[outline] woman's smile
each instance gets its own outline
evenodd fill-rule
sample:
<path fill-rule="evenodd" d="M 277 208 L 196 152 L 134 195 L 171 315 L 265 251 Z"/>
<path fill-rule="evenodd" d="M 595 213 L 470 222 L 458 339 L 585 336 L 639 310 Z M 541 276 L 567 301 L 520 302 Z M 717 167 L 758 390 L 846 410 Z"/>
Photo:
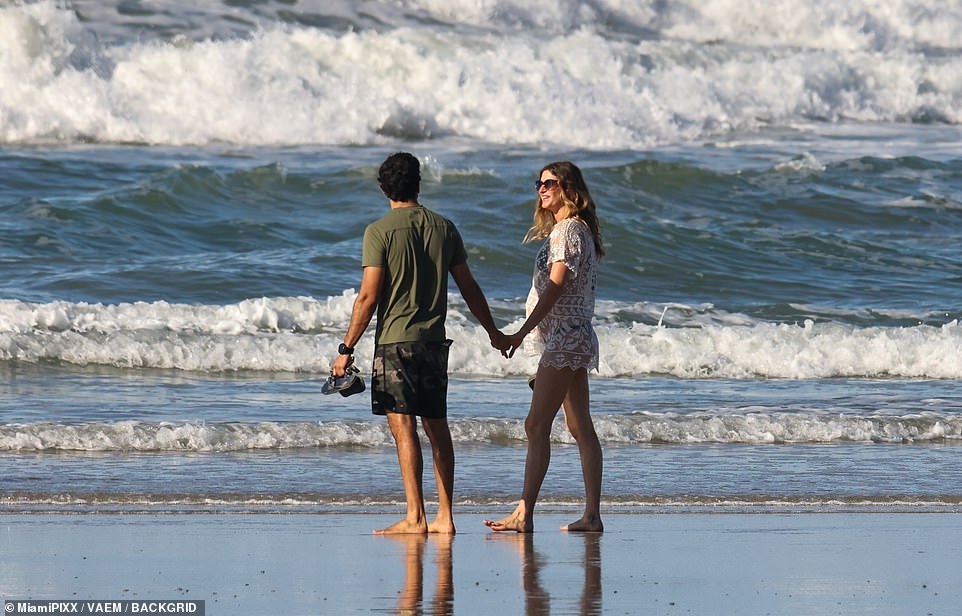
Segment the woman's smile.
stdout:
<path fill-rule="evenodd" d="M 554 214 L 557 214 L 563 204 L 561 196 L 560 186 L 556 177 L 547 170 L 541 177 L 537 185 L 541 207 L 550 211 Z"/>

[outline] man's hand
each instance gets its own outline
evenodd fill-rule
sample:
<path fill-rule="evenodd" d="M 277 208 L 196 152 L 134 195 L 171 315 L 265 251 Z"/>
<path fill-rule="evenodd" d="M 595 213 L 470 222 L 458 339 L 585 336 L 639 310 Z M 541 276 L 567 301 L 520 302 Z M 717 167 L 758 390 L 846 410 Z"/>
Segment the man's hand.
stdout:
<path fill-rule="evenodd" d="M 510 344 L 506 335 L 499 330 L 489 335 L 491 346 L 498 350 L 499 350 L 504 357 L 508 357 L 507 350 Z"/>
<path fill-rule="evenodd" d="M 338 355 L 335 359 L 331 366 L 331 374 L 336 377 L 341 377 L 345 375 L 348 367 L 353 363 L 353 355 Z"/>
<path fill-rule="evenodd" d="M 502 351 L 502 353 L 506 358 L 512 358 L 516 350 L 521 347 L 526 334 L 524 334 L 519 331 L 506 337 L 508 344 L 507 349 Z"/>

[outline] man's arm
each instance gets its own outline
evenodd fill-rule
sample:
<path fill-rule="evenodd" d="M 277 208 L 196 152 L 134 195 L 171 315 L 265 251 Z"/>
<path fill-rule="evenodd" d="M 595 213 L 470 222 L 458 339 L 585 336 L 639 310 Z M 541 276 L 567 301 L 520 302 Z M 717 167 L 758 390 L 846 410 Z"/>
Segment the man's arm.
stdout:
<path fill-rule="evenodd" d="M 507 348 L 506 338 L 498 329 L 495 324 L 485 297 L 480 286 L 474 278 L 467 263 L 451 266 L 450 273 L 457 286 L 469 309 L 489 335 L 492 346 L 502 351 Z"/>
<path fill-rule="evenodd" d="M 369 324 L 376 310 L 384 278 L 384 270 L 380 267 L 367 266 L 363 268 L 360 289 L 353 305 L 350 323 L 344 338 L 344 344 L 349 347 L 355 347 Z M 351 355 L 338 355 L 332 364 L 331 371 L 334 376 L 343 376 L 351 360 Z"/>

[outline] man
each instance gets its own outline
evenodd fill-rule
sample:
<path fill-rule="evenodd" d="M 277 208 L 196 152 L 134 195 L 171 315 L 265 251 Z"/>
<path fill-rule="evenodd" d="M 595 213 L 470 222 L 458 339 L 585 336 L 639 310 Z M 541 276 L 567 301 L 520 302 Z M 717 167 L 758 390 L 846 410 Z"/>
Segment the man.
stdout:
<path fill-rule="evenodd" d="M 407 505 L 406 517 L 390 526 L 373 532 L 380 534 L 421 533 L 455 533 L 452 506 L 455 459 L 446 410 L 448 346 L 444 328 L 447 309 L 448 273 L 454 280 L 471 311 L 488 333 L 493 347 L 507 349 L 506 337 L 496 328 L 483 292 L 471 273 L 462 239 L 453 222 L 422 206 L 417 200 L 420 188 L 420 162 L 411 154 L 402 152 L 390 155 L 379 168 L 378 179 L 382 192 L 389 201 L 390 211 L 366 228 L 363 241 L 361 285 L 353 307 L 349 327 L 330 370 L 335 377 L 343 376 L 353 360 L 354 348 L 377 311 L 377 320 L 371 388 L 373 414 L 386 416 L 395 442 Z M 418 416 L 431 445 L 439 508 L 434 521 L 427 523 L 422 486 L 423 462 L 417 428 Z"/>

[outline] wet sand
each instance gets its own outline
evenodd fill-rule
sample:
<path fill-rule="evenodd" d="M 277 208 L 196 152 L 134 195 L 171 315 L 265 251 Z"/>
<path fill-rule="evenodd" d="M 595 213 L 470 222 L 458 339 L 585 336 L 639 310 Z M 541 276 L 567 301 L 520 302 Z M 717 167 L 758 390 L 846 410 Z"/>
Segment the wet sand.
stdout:
<path fill-rule="evenodd" d="M 535 535 L 494 534 L 481 525 L 482 515 L 459 514 L 457 537 L 372 536 L 371 529 L 388 525 L 395 516 L 307 514 L 0 514 L 0 599 L 204 600 L 207 615 L 269 614 L 273 615 L 386 613 L 475 614 L 957 614 L 962 601 L 962 513 L 867 513 L 737 514 L 608 514 L 605 534 L 566 534 L 556 529 L 572 516 L 542 515 Z"/>

